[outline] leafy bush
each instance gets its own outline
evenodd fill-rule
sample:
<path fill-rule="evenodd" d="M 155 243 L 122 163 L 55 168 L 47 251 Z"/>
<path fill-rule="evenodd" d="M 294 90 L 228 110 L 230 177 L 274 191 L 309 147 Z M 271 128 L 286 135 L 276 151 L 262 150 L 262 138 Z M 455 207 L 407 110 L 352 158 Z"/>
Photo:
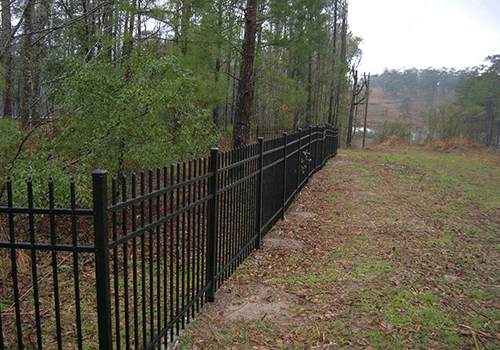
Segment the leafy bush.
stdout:
<path fill-rule="evenodd" d="M 390 139 L 396 138 L 401 142 L 406 144 L 410 142 L 412 134 L 410 128 L 408 124 L 400 121 L 385 121 L 382 126 L 382 128 L 377 131 L 375 137 L 376 143 L 383 143 Z"/>
<path fill-rule="evenodd" d="M 11 119 L 0 118 L 0 135 L 3 135 L 0 139 L 0 174 L 4 177 L 11 164 L 12 159 L 15 155 L 16 149 L 16 144 L 20 142 L 20 138 L 21 134 L 18 128 L 17 122 Z"/>
<path fill-rule="evenodd" d="M 424 117 L 427 122 L 429 131 L 427 141 L 432 142 L 457 138 L 476 137 L 481 134 L 481 123 L 478 122 L 480 115 L 484 113 L 484 108 L 477 106 L 462 107 L 445 100 L 424 114 Z"/>
<path fill-rule="evenodd" d="M 28 189 L 26 181 L 31 178 L 33 194 L 33 206 L 48 206 L 48 179 L 52 176 L 54 185 L 54 198 L 56 203 L 66 206 L 70 204 L 69 183 L 70 177 L 80 175 L 71 173 L 58 162 L 51 159 L 51 153 L 47 136 L 50 136 L 50 128 L 40 128 L 27 131 L 19 130 L 17 121 L 0 119 L 0 132 L 2 136 L 0 144 L 0 202 L 3 206 L 7 204 L 6 182 L 9 177 L 12 182 L 13 197 L 15 206 L 28 206 Z"/>
<path fill-rule="evenodd" d="M 36 205 L 47 204 L 47 178 L 54 177 L 57 202 L 65 205 L 69 204 L 69 178 L 73 176 L 80 187 L 78 200 L 80 204 L 89 205 L 91 200 L 91 172 L 96 169 L 106 169 L 111 175 L 159 166 L 172 162 L 199 156 L 206 150 L 217 143 L 218 133 L 211 119 L 211 109 L 201 107 L 196 98 L 197 81 L 190 70 L 181 67 L 174 56 L 155 57 L 144 50 L 138 49 L 124 64 L 117 66 L 113 63 L 96 61 L 83 65 L 76 61 L 68 61 L 64 64 L 66 76 L 58 91 L 52 96 L 60 108 L 59 117 L 51 123 L 30 131 L 19 131 L 16 123 L 3 121 L 0 125 L 1 139 L 0 146 L 1 156 L 2 180 L 8 176 L 15 179 L 15 197 L 19 199 L 18 205 L 27 205 L 26 178 L 32 178 Z"/>
<path fill-rule="evenodd" d="M 97 168 L 103 168 L 112 173 L 121 173 L 133 168 L 154 166 L 176 160 L 197 155 L 216 141 L 217 134 L 210 118 L 210 111 L 196 106 L 194 92 L 196 87 L 191 72 L 180 67 L 175 57 L 171 56 L 156 58 L 143 51 L 139 50 L 123 65 L 118 68 L 107 62 L 97 62 L 83 66 L 76 64 L 71 67 L 71 77 L 67 79 L 60 95 L 59 101 L 63 114 L 58 123 L 60 134 L 53 147 L 61 150 L 60 155 L 65 161 L 70 162 L 87 172 Z"/>

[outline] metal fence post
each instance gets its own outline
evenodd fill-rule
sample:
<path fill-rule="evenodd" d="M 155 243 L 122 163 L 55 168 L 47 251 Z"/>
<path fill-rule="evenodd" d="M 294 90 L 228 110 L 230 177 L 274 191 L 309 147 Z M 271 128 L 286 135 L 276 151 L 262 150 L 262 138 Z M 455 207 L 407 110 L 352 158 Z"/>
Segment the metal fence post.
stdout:
<path fill-rule="evenodd" d="M 325 162 L 324 150 L 326 133 L 327 128 L 326 125 L 324 126 L 322 126 L 321 129 L 322 130 L 320 139 L 321 141 L 321 145 L 320 149 L 321 151 L 320 160 L 320 164 L 321 168 L 324 166 Z"/>
<path fill-rule="evenodd" d="M 333 156 L 335 152 L 335 127 L 332 126 L 331 131 L 331 135 L 332 140 L 331 141 L 330 152 L 330 156 Z"/>
<path fill-rule="evenodd" d="M 332 125 L 330 126 L 331 130 L 331 144 L 329 148 L 330 157 L 332 157 L 334 156 L 335 148 L 335 143 L 334 145 L 335 139 L 335 127 Z"/>
<path fill-rule="evenodd" d="M 325 159 L 329 159 L 330 158 L 329 147 L 329 138 L 328 136 L 331 128 L 329 124 L 325 127 L 324 140 L 324 157 Z"/>
<path fill-rule="evenodd" d="M 97 170 L 92 173 L 93 181 L 93 197 L 94 219 L 94 235 L 96 270 L 96 285 L 97 307 L 99 342 L 99 350 L 112 350 L 112 332 L 110 294 L 109 244 L 108 229 L 108 218 L 107 207 L 108 203 L 107 192 L 107 172 L 103 170 Z"/>
<path fill-rule="evenodd" d="M 333 125 L 329 125 L 330 138 L 329 143 L 328 151 L 329 157 L 333 157 L 334 147 L 334 127 Z"/>
<path fill-rule="evenodd" d="M 312 164 L 311 165 L 312 159 L 312 127 L 313 126 L 309 125 L 309 133 L 308 148 L 309 152 L 307 166 L 307 182 L 309 179 L 311 174 L 311 170 Z"/>
<path fill-rule="evenodd" d="M 298 151 L 297 170 L 297 175 L 296 192 L 298 192 L 301 182 L 300 177 L 301 179 L 301 174 L 302 166 L 301 168 L 302 152 L 302 147 L 301 143 L 302 135 L 302 129 L 300 128 L 298 128 L 299 137 L 298 140 Z"/>
<path fill-rule="evenodd" d="M 264 152 L 263 143 L 263 137 L 258 137 L 259 151 L 258 169 L 257 188 L 257 201 L 256 226 L 257 230 L 256 235 L 257 235 L 255 243 L 255 249 L 261 249 L 261 242 L 262 238 L 261 234 L 262 230 L 262 211 L 263 177 L 263 150 Z"/>
<path fill-rule="evenodd" d="M 335 127 L 334 132 L 334 151 L 333 155 L 336 156 L 338 151 L 338 137 L 339 131 L 338 127 Z"/>
<path fill-rule="evenodd" d="M 325 157 L 326 159 L 325 152 L 325 143 L 327 131 L 327 126 L 325 125 L 324 124 L 321 128 L 321 137 L 320 135 L 321 145 L 320 149 L 321 151 L 321 166 L 322 168 L 325 164 Z"/>
<path fill-rule="evenodd" d="M 314 172 L 316 172 L 318 167 L 318 163 L 319 155 L 318 157 L 319 137 L 319 126 L 320 125 L 316 124 L 315 129 L 316 129 L 315 142 L 315 148 L 314 167 Z"/>
<path fill-rule="evenodd" d="M 208 219 L 207 257 L 207 272 L 206 281 L 210 284 L 206 298 L 208 302 L 214 302 L 216 289 L 216 281 L 215 281 L 217 261 L 216 262 L 217 250 L 218 212 L 218 173 L 219 157 L 218 148 L 211 148 L 209 168 L 212 175 L 209 182 L 209 193 L 211 197 L 209 202 Z"/>
<path fill-rule="evenodd" d="M 286 196 L 286 188 L 287 168 L 287 135 L 289 135 L 285 132 L 283 133 L 284 143 L 284 148 L 283 169 L 283 185 L 282 206 L 282 220 L 286 219 L 285 218 L 285 214 Z"/>

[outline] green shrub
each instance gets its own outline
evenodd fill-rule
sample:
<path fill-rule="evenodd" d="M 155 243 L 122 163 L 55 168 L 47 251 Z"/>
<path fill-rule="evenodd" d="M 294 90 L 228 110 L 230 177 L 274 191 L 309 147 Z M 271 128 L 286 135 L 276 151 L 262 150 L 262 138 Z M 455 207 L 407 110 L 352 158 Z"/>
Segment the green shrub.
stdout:
<path fill-rule="evenodd" d="M 401 142 L 408 144 L 411 140 L 412 133 L 410 128 L 408 124 L 404 122 L 398 121 L 385 121 L 380 129 L 376 133 L 375 137 L 376 143 L 383 143 L 392 138 L 397 138 Z"/>
<path fill-rule="evenodd" d="M 13 178 L 15 195 L 18 206 L 27 205 L 26 180 L 31 178 L 34 188 L 35 206 L 47 205 L 48 195 L 47 179 L 54 178 L 56 201 L 62 205 L 69 205 L 69 179 L 74 176 L 78 187 L 78 204 L 88 206 L 91 200 L 91 172 L 96 169 L 103 169 L 114 175 L 157 166 L 200 156 L 204 151 L 217 144 L 219 134 L 211 119 L 211 109 L 196 99 L 199 82 L 190 70 L 182 67 L 175 56 L 156 57 L 145 50 L 137 49 L 121 67 L 109 62 L 92 62 L 83 65 L 76 61 L 68 61 L 64 64 L 66 75 L 59 88 L 51 97 L 60 108 L 60 115 L 53 122 L 33 130 L 20 131 L 15 122 L 1 120 L 0 162 L 0 192 L 7 177 Z M 6 196 L 0 193 L 0 201 L 5 201 Z"/>

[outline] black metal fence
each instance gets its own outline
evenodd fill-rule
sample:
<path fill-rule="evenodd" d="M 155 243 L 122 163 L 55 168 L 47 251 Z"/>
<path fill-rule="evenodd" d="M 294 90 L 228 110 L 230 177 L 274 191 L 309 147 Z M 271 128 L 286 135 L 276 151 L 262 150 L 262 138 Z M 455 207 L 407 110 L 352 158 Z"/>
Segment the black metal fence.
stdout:
<path fill-rule="evenodd" d="M 93 176 L 93 209 L 77 209 L 75 183 L 70 181 L 71 208 L 61 208 L 56 206 L 52 180 L 48 184 L 48 208 L 34 207 L 32 184 L 28 179 L 28 207 L 14 207 L 12 181 L 7 181 L 8 205 L 0 208 L 0 349 L 165 349 L 207 301 L 213 301 L 216 291 L 224 281 L 253 250 L 260 247 L 262 238 L 283 215 L 286 209 L 311 175 L 320 169 L 337 151 L 337 128 L 316 126 L 277 138 L 225 152 L 213 148 L 209 157 L 176 164 L 127 177 L 113 178 L 109 187 L 106 171 L 94 171 Z"/>
<path fill-rule="evenodd" d="M 293 128 L 287 128 L 271 127 L 267 127 L 259 126 L 254 130 L 252 132 L 253 136 L 255 136 L 255 139 L 262 137 L 265 139 L 277 138 L 281 137 L 284 133 L 293 133 L 297 131 L 299 129 Z"/>

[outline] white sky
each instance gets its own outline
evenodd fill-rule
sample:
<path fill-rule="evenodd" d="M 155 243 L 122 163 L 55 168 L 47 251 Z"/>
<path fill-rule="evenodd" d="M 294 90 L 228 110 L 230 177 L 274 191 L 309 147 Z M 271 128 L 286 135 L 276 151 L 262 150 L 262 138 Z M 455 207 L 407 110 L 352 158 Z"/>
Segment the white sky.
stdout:
<path fill-rule="evenodd" d="M 349 0 L 348 23 L 353 34 L 362 38 L 361 49 L 363 53 L 359 69 L 362 72 L 375 74 L 383 72 L 384 68 L 392 69 L 411 68 L 423 69 L 430 67 L 439 69 L 443 67 L 460 69 L 487 63 L 483 60 L 487 55 L 500 54 L 500 0 Z"/>

